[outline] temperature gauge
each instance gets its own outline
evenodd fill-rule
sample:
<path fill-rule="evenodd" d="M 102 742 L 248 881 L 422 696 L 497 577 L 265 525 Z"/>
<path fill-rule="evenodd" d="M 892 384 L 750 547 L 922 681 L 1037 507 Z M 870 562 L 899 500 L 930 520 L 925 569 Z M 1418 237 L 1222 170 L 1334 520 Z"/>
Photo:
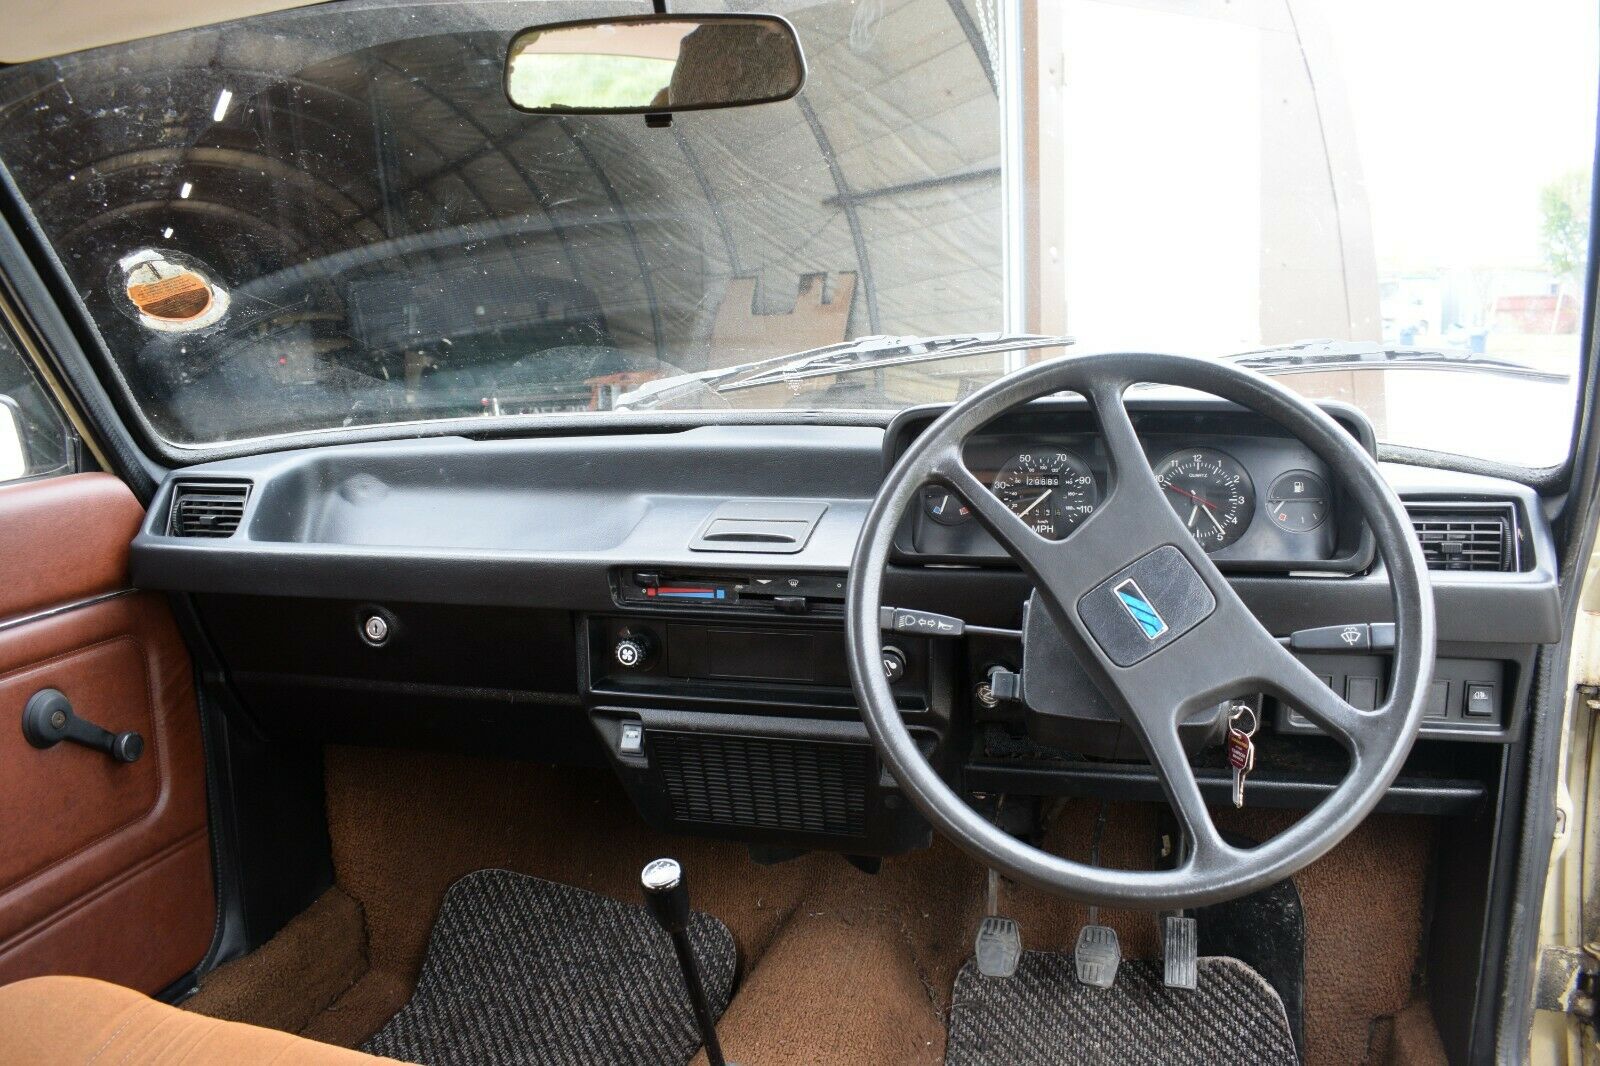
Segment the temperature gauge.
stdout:
<path fill-rule="evenodd" d="M 923 491 L 923 505 L 925 514 L 934 521 L 942 525 L 953 526 L 959 525 L 969 520 L 972 516 L 969 506 L 952 492 L 941 487 L 929 486 Z"/>
<path fill-rule="evenodd" d="M 1327 484 L 1322 478 L 1306 471 L 1290 471 L 1277 478 L 1270 487 L 1267 499 L 1267 511 L 1272 522 L 1286 531 L 1298 533 L 1310 532 L 1321 526 L 1328 516 L 1330 495 Z"/>

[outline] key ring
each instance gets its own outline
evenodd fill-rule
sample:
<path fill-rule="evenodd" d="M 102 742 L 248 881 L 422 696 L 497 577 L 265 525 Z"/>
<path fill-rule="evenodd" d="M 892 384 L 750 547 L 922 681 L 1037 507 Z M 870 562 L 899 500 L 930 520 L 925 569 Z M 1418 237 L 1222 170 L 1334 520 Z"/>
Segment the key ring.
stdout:
<path fill-rule="evenodd" d="M 1235 704 L 1233 712 L 1229 718 L 1229 729 L 1240 733 L 1247 738 L 1252 737 L 1259 727 L 1259 719 L 1254 708 L 1248 704 L 1242 702 Z M 1246 714 L 1250 715 L 1251 726 L 1248 730 L 1241 729 L 1236 724 L 1239 719 Z"/>

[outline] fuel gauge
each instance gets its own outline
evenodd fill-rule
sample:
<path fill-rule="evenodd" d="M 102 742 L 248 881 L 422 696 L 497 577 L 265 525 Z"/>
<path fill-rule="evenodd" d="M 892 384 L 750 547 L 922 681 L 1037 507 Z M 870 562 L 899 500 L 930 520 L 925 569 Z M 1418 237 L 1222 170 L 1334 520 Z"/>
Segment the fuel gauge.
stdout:
<path fill-rule="evenodd" d="M 1321 477 L 1306 471 L 1297 470 L 1283 474 L 1273 482 L 1269 489 L 1266 504 L 1270 520 L 1279 527 L 1289 532 L 1302 533 L 1313 531 L 1322 525 L 1328 515 L 1330 495 L 1327 484 Z"/>

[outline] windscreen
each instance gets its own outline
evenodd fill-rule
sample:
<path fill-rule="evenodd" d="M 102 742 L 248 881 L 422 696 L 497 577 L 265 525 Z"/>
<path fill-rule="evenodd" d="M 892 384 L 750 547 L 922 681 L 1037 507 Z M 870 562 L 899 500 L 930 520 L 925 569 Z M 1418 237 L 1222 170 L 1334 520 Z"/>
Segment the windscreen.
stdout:
<path fill-rule="evenodd" d="M 119 373 L 156 432 L 172 443 L 198 444 L 309 430 L 426 419 L 604 410 L 642 383 L 867 334 L 948 332 L 998 326 L 1002 300 L 999 106 L 986 34 L 977 10 L 939 0 L 786 5 L 805 47 L 810 77 L 802 99 L 741 109 L 679 114 L 667 129 L 636 116 L 533 116 L 512 108 L 502 85 L 507 44 L 524 26 L 616 12 L 613 5 L 554 3 L 337 3 L 136 42 L 15 68 L 0 74 L 0 153 L 92 315 Z M 848 381 L 824 397 L 774 389 L 746 400 L 753 406 L 885 406 L 886 396 Z"/>

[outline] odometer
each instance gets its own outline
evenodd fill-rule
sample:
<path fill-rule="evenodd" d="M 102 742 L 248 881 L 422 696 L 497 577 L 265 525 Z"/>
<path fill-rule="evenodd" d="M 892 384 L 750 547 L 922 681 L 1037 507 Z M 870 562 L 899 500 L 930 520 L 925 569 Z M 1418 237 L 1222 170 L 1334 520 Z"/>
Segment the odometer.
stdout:
<path fill-rule="evenodd" d="M 1043 538 L 1055 540 L 1063 538 L 1093 511 L 1098 502 L 1098 486 L 1086 464 L 1072 452 L 1051 448 L 1035 448 L 1018 454 L 1001 468 L 991 485 L 993 493 Z"/>
<path fill-rule="evenodd" d="M 1255 500 L 1253 485 L 1242 465 L 1226 454 L 1213 449 L 1198 448 L 1171 454 L 1155 466 L 1155 474 L 1171 505 L 1195 538 L 1209 554 L 1236 542 L 1248 528 L 1254 512 Z"/>

